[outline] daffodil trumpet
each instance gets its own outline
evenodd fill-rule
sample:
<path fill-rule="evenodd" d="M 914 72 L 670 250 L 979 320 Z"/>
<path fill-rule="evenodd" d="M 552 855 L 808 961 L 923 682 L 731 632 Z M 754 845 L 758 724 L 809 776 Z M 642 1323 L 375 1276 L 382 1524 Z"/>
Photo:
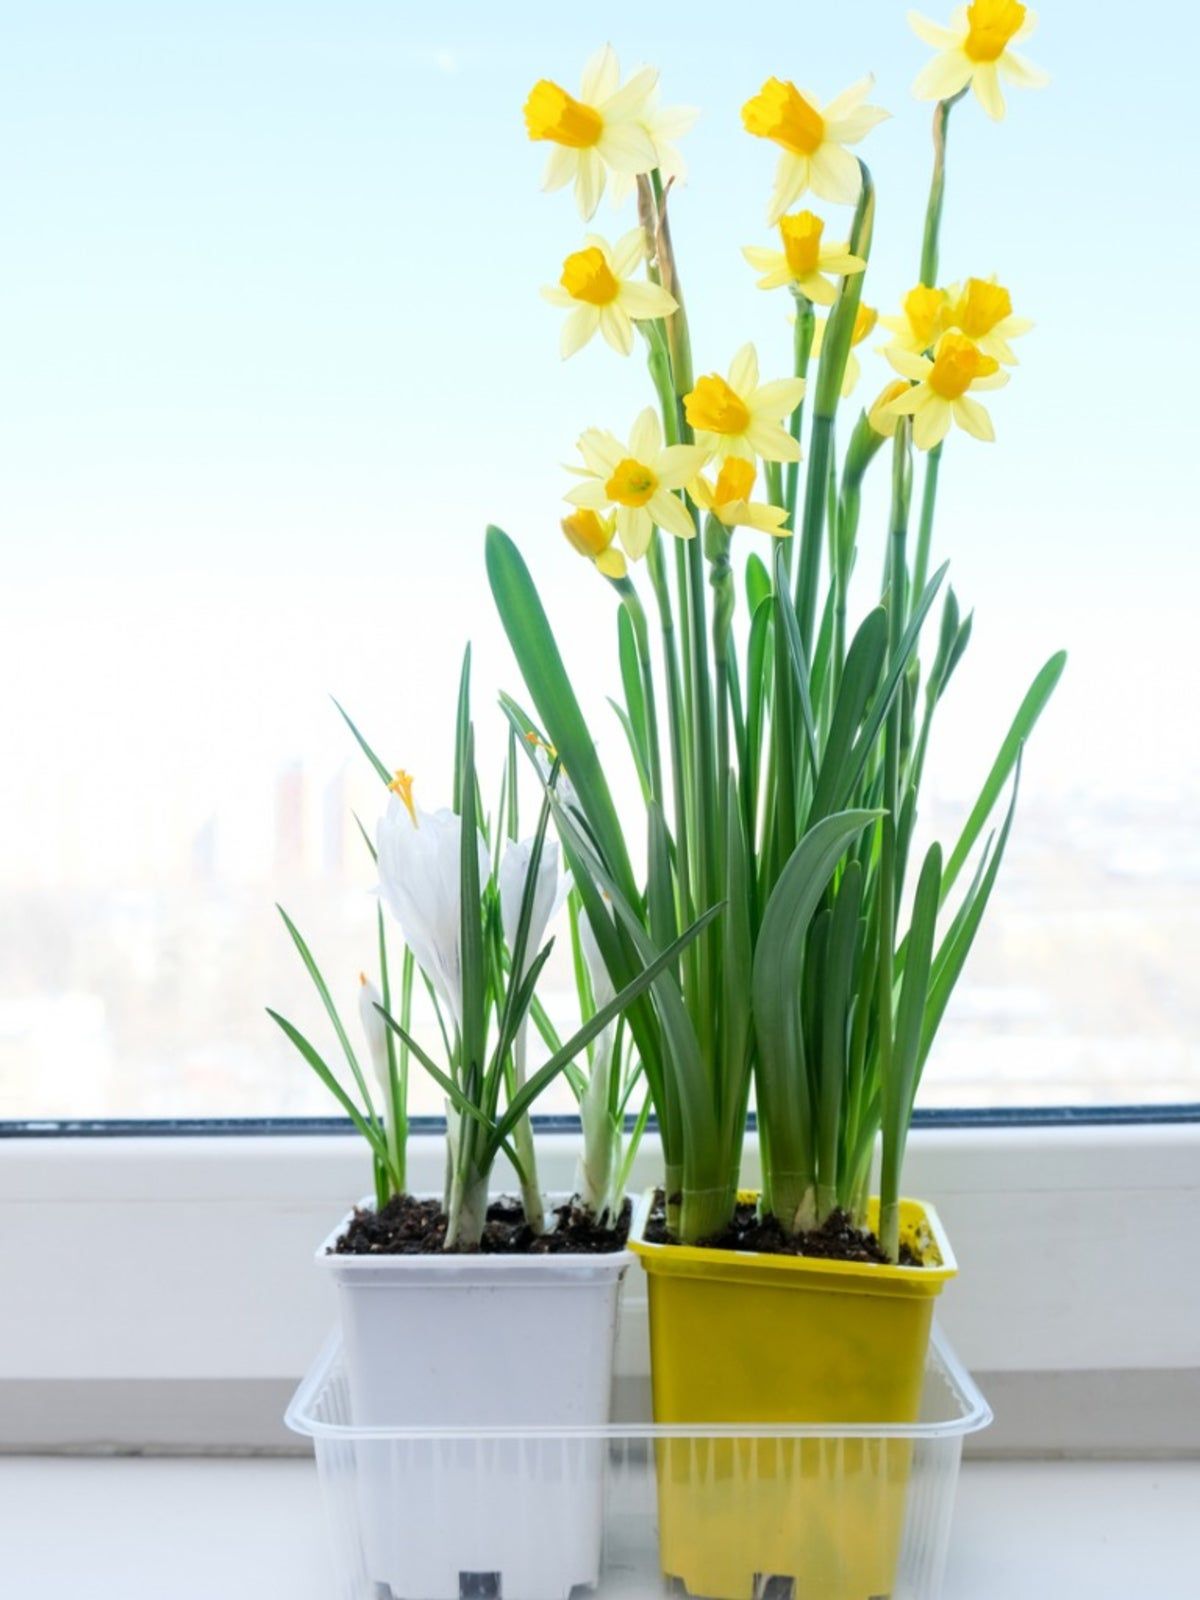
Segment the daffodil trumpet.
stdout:
<path fill-rule="evenodd" d="M 869 78 L 828 104 L 779 75 L 743 105 L 745 130 L 779 150 L 769 214 L 783 249 L 747 248 L 762 288 L 787 287 L 797 310 L 784 372 L 744 344 L 728 367 L 693 361 L 692 331 L 666 214 L 671 182 L 657 166 L 635 174 L 647 281 L 671 296 L 675 310 L 640 322 L 658 417 L 642 412 L 630 433 L 585 432 L 571 505 L 597 519 L 564 531 L 617 591 L 620 719 L 638 776 L 645 814 L 622 815 L 525 559 L 500 528 L 487 531 L 488 578 L 531 702 L 504 699 L 514 731 L 552 742 L 572 779 L 576 804 L 549 797 L 585 927 L 615 988 L 701 916 L 724 908 L 627 1013 L 624 1027 L 659 1123 L 669 1232 L 688 1244 L 710 1237 L 728 1222 L 736 1194 L 749 1093 L 755 1085 L 766 1210 L 794 1232 L 840 1208 L 864 1216 L 873 1154 L 882 1143 L 882 1243 L 895 1260 L 901 1159 L 922 1070 L 989 900 L 1011 828 L 1019 752 L 1062 673 L 1064 657 L 1052 655 L 1021 702 L 963 829 L 948 849 L 931 846 L 908 874 L 919 795 L 937 707 L 971 636 L 943 567 L 928 577 L 937 464 L 950 423 L 985 438 L 991 431 L 970 391 L 1003 382 L 1024 323 L 996 279 L 938 286 L 948 113 L 970 84 L 990 110 L 991 80 L 1030 19 L 1016 0 L 977 0 L 950 23 L 955 61 L 920 80 L 948 85 L 934 113 L 934 158 L 916 291 L 888 327 L 892 382 L 874 381 L 859 419 L 843 432 L 839 420 L 877 314 L 864 301 L 875 220 L 875 184 L 856 148 L 886 114 L 868 103 Z M 850 578 L 863 555 L 863 484 L 877 458 L 890 461 L 892 488 L 877 602 L 854 624 L 848 613 Z M 847 229 L 797 206 L 806 193 L 854 209 Z M 594 1051 L 590 1104 L 614 1105 L 605 1059 Z M 660 623 L 655 641 L 634 598 L 645 575 Z M 610 1159 L 599 1121 L 590 1192 L 599 1193 Z M 927 463 L 913 552 L 913 450 Z M 666 685 L 665 717 L 654 715 L 654 682 Z M 986 843 L 983 832 L 1009 792 L 1008 806 Z M 937 647 L 927 665 L 926 634 L 936 627 Z M 819 332 L 813 304 L 830 307 Z"/>

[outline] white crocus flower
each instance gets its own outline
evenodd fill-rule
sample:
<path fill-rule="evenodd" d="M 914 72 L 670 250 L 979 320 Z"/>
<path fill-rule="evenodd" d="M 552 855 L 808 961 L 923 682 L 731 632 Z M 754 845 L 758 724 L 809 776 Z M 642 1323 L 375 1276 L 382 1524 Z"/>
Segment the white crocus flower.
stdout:
<path fill-rule="evenodd" d="M 412 778 L 400 771 L 391 785 L 392 798 L 377 827 L 379 890 L 415 960 L 450 1013 L 458 1032 L 462 1026 L 461 877 L 462 818 L 446 808 L 427 814 L 412 801 Z M 486 846 L 481 836 L 477 839 L 480 887 L 487 882 L 490 868 Z"/>
<path fill-rule="evenodd" d="M 366 1040 L 373 1072 L 386 1099 L 390 1094 L 390 1080 L 387 1038 L 389 1028 L 378 1008 L 383 1004 L 382 994 L 374 982 L 367 977 L 365 973 L 360 973 L 359 1006 L 361 1023 Z"/>
<path fill-rule="evenodd" d="M 522 978 L 542 948 L 549 925 L 564 903 L 570 884 L 569 877 L 561 870 L 559 845 L 555 839 L 545 838 L 539 862 L 522 971 L 517 977 Z M 500 865 L 498 881 L 504 935 L 511 953 L 516 945 L 522 901 L 530 869 L 535 838 L 507 843 Z"/>

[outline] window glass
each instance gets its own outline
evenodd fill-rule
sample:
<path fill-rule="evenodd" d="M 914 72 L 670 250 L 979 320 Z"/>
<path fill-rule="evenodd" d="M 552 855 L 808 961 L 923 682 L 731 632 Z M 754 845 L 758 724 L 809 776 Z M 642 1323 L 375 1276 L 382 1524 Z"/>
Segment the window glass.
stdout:
<path fill-rule="evenodd" d="M 889 309 L 914 280 L 929 171 L 929 112 L 909 91 L 927 52 L 894 8 L 761 3 L 716 31 L 622 0 L 593 13 L 538 3 L 521 12 L 458 0 L 436 7 L 50 1 L 11 23 L 0 85 L 5 292 L 0 299 L 0 472 L 5 550 L 0 622 L 0 1117 L 309 1114 L 331 1106 L 265 1016 L 268 1002 L 331 1044 L 272 904 L 289 908 L 354 1019 L 357 974 L 374 953 L 373 870 L 351 813 L 372 828 L 382 793 L 329 700 L 336 694 L 388 762 L 414 771 L 424 806 L 446 803 L 458 653 L 472 638 L 481 751 L 495 792 L 503 740 L 496 691 L 521 689 L 492 613 L 481 557 L 484 524 L 499 521 L 526 550 L 621 794 L 634 801 L 620 730 L 603 703 L 616 681 L 613 596 L 560 538 L 562 470 L 584 425 L 624 428 L 649 398 L 643 366 L 596 345 L 560 364 L 560 315 L 538 297 L 582 232 L 569 195 L 539 193 L 543 154 L 525 139 L 520 105 L 538 75 L 572 80 L 607 32 L 626 64 L 661 64 L 666 100 L 702 106 L 673 220 L 701 369 L 719 369 L 752 337 L 768 377 L 788 371 L 791 335 L 779 297 L 758 292 L 739 247 L 764 242 L 771 153 L 739 132 L 738 106 L 772 72 L 830 97 L 870 68 L 893 117 L 869 141 L 881 206 L 867 299 Z M 935 551 L 977 625 L 935 736 L 922 828 L 952 841 L 1033 672 L 1060 645 L 1072 654 L 1061 688 L 1028 748 L 1019 817 L 991 911 L 925 1077 L 924 1105 L 1200 1101 L 1200 776 L 1193 695 L 1197 559 L 1189 295 L 1200 274 L 1200 242 L 1184 179 L 1198 157 L 1191 74 L 1200 39 L 1195 7 L 1165 0 L 1153 30 L 1080 25 L 1071 8 L 1049 9 L 1028 51 L 1055 76 L 1046 93 L 1014 93 L 1003 125 L 966 103 L 952 121 L 943 261 L 948 276 L 999 274 L 1035 323 L 1007 391 L 992 397 L 996 445 L 956 436 L 946 449 Z M 558 953 L 546 1003 L 570 1027 L 569 968 Z M 864 399 L 891 376 L 870 340 L 862 352 Z M 596 224 L 610 238 L 632 223 L 604 203 Z M 870 496 L 863 512 L 882 552 L 883 505 Z M 419 1082 L 413 1109 L 440 1110 L 439 1092 Z M 867 605 L 877 573 L 862 571 L 854 604 Z"/>

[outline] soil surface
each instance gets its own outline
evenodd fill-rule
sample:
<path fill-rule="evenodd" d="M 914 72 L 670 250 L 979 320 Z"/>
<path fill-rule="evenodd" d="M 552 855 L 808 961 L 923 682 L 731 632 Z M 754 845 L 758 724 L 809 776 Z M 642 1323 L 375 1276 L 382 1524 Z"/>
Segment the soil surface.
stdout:
<path fill-rule="evenodd" d="M 629 1230 L 631 1207 L 627 1199 L 617 1228 L 603 1227 L 575 1199 L 547 1213 L 547 1231 L 536 1236 L 528 1226 L 520 1202 L 503 1198 L 491 1204 L 479 1247 L 462 1253 L 518 1255 L 571 1254 L 605 1254 L 624 1249 Z M 356 1208 L 351 1222 L 329 1253 L 348 1254 L 424 1255 L 444 1252 L 448 1220 L 438 1201 L 396 1195 L 379 1211 Z"/>
<path fill-rule="evenodd" d="M 889 1260 L 873 1232 L 859 1228 L 843 1210 L 834 1211 L 819 1227 L 790 1236 L 775 1216 L 760 1216 L 754 1202 L 738 1202 L 731 1222 L 720 1234 L 699 1241 L 705 1248 L 889 1265 Z M 646 1242 L 659 1244 L 674 1244 L 666 1229 L 665 1198 L 661 1190 L 657 1193 L 645 1230 Z M 911 1266 L 922 1265 L 905 1246 L 901 1246 L 900 1265 Z"/>

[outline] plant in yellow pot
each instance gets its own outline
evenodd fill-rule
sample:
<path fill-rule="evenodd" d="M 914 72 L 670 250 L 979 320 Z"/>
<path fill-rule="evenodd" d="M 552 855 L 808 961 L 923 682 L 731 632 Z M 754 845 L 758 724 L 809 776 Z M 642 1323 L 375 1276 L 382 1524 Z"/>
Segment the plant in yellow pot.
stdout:
<path fill-rule="evenodd" d="M 904 1149 L 922 1069 L 990 898 L 1012 825 L 1022 748 L 1064 669 L 1056 653 L 1028 687 L 957 840 L 915 852 L 919 799 L 936 711 L 968 645 L 973 623 L 931 562 L 939 469 L 950 430 L 991 441 L 994 426 L 978 394 L 1004 386 L 1015 361 L 1010 341 L 1027 330 L 1002 283 L 982 276 L 944 283 L 938 264 L 950 110 L 972 85 L 989 114 L 1003 112 L 998 77 L 1029 84 L 1035 72 L 1008 48 L 1032 23 L 1022 5 L 976 0 L 951 29 L 919 28 L 940 50 L 917 90 L 935 96 L 934 161 L 916 284 L 884 318 L 864 301 L 875 219 L 875 185 L 855 148 L 886 114 L 869 103 L 870 79 L 823 103 L 772 77 L 741 108 L 746 132 L 777 147 L 777 177 L 767 213 L 778 242 L 743 250 L 765 293 L 784 289 L 794 311 L 787 361 L 770 362 L 743 343 L 727 366 L 697 369 L 668 215 L 681 162 L 667 140 L 688 118 L 657 106 L 656 73 L 639 72 L 623 86 L 609 49 L 590 63 L 578 98 L 543 80 L 525 105 L 528 134 L 553 146 L 547 186 L 569 182 L 589 217 L 606 182 L 637 189 L 639 228 L 611 246 L 597 235 L 566 256 L 553 300 L 568 307 L 567 355 L 598 330 L 622 354 L 642 343 L 656 400 L 629 427 L 582 432 L 563 532 L 604 578 L 617 600 L 620 718 L 642 792 L 642 815 L 620 812 L 527 565 L 506 533 L 488 530 L 488 576 L 532 705 L 505 701 L 526 748 L 552 747 L 571 792 L 550 802 L 593 938 L 618 988 L 712 906 L 722 913 L 629 1010 L 627 1021 L 656 1110 L 665 1166 L 658 1196 L 644 1200 L 630 1240 L 649 1276 L 655 1418 L 661 1423 L 894 1423 L 916 1418 L 934 1300 L 956 1265 L 933 1208 L 902 1194 Z M 801 1439 L 743 1494 L 730 1440 L 701 1465 L 686 1451 L 659 1457 L 663 1569 L 696 1593 L 740 1598 L 771 1576 L 829 1600 L 861 1600 L 890 1592 L 904 1510 L 907 1447 L 827 1458 Z M 858 524 L 870 472 L 885 476 L 888 517 L 868 557 L 883 571 L 875 604 L 852 626 L 849 587 L 865 545 Z M 849 423 L 837 420 L 859 374 L 858 346 L 880 325 L 895 378 Z M 751 1089 L 763 1167 L 761 1194 L 738 1192 Z M 844 227 L 809 208 L 813 197 L 853 209 Z"/>

